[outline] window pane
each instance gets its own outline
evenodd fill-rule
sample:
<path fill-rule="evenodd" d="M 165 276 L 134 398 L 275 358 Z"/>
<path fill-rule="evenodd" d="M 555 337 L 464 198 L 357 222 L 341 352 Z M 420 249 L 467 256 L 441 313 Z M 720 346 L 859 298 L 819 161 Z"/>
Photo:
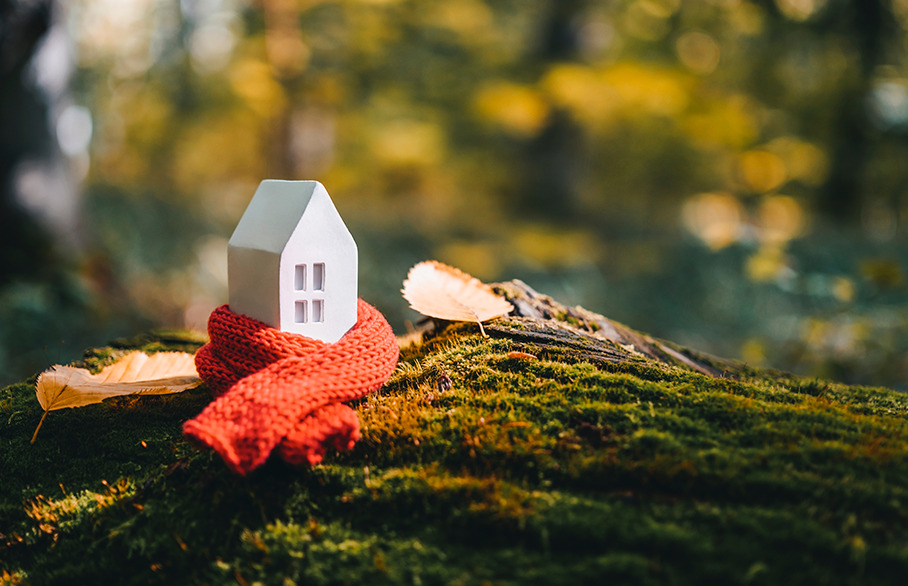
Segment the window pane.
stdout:
<path fill-rule="evenodd" d="M 315 263 L 313 266 L 313 290 L 323 291 L 325 287 L 325 267 L 324 263 Z"/>
<path fill-rule="evenodd" d="M 304 301 L 295 301 L 295 323 L 307 323 L 308 317 L 307 305 L 307 301 L 303 300 Z"/>
<path fill-rule="evenodd" d="M 300 290 L 306 290 L 306 272 L 307 264 L 298 264 L 295 268 L 295 289 L 299 291 Z"/>
<path fill-rule="evenodd" d="M 313 300 L 313 322 L 324 322 L 324 300 Z"/>

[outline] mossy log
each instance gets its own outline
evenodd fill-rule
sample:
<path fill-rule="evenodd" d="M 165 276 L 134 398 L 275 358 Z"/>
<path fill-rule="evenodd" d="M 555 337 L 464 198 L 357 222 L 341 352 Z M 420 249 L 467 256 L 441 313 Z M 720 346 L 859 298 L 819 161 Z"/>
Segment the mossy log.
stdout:
<path fill-rule="evenodd" d="M 639 333 L 621 324 L 581 307 L 566 307 L 548 296 L 540 294 L 519 279 L 496 285 L 495 290 L 515 306 L 509 317 L 487 328 L 502 337 L 533 344 L 558 355 L 590 360 L 594 364 L 601 360 L 620 362 L 649 360 L 669 365 L 676 365 L 711 376 L 727 376 L 744 368 L 740 365 L 676 346 Z"/>
<path fill-rule="evenodd" d="M 384 389 L 355 404 L 364 436 L 351 452 L 332 453 L 322 465 L 298 470 L 273 460 L 247 477 L 233 476 L 214 453 L 195 451 L 180 434 L 181 422 L 197 414 L 210 399 L 203 388 L 172 396 L 117 399 L 82 408 L 51 412 L 34 446 L 28 443 L 41 415 L 32 380 L 0 390 L 0 583 L 61 584 L 449 584 L 707 584 L 898 584 L 908 575 L 908 423 L 908 397 L 893 390 L 847 386 L 750 368 L 654 339 L 581 308 L 567 308 L 516 281 L 496 286 L 516 307 L 512 315 L 486 324 L 486 339 L 475 324 L 440 324 L 420 342 L 404 346 L 399 366 Z M 127 350 L 195 349 L 203 341 L 188 335 L 169 332 L 86 352 L 84 366 L 99 368 Z"/>

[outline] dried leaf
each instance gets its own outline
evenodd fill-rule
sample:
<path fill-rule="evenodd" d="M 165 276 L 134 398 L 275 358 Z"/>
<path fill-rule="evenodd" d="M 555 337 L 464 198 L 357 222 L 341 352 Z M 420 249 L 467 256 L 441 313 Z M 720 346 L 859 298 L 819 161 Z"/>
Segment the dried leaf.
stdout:
<path fill-rule="evenodd" d="M 454 321 L 476 321 L 482 330 L 482 322 L 508 313 L 514 308 L 511 304 L 493 292 L 490 287 L 477 279 L 455 268 L 436 261 L 424 261 L 411 268 L 403 285 L 402 294 L 413 309 L 427 316 Z"/>
<path fill-rule="evenodd" d="M 57 365 L 40 374 L 37 383 L 37 398 L 45 411 L 82 406 L 100 402 L 110 397 L 133 394 L 163 394 L 179 392 L 196 386 L 201 382 L 195 370 L 194 359 L 192 354 L 173 352 L 157 353 L 149 356 L 142 352 L 131 352 L 115 363 L 106 367 L 99 374 L 92 374 L 86 369 Z"/>
<path fill-rule="evenodd" d="M 56 365 L 45 371 L 38 378 L 36 388 L 37 399 L 46 413 L 58 409 L 83 406 L 100 402 L 111 397 L 136 394 L 166 394 L 179 392 L 195 387 L 201 383 L 195 368 L 193 355 L 180 352 L 163 352 L 149 356 L 142 352 L 131 352 L 113 364 L 106 367 L 98 374 L 91 374 L 87 369 Z"/>

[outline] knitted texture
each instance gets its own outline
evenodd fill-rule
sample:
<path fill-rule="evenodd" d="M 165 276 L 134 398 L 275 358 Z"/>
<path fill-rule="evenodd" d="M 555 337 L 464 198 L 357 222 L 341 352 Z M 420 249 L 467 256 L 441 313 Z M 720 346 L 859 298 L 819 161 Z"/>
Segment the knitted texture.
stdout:
<path fill-rule="evenodd" d="M 215 449 L 231 469 L 243 475 L 262 464 L 275 449 L 284 460 L 294 465 L 319 463 L 328 448 L 350 449 L 360 437 L 358 416 L 345 402 L 360 398 L 380 388 L 393 373 L 398 357 L 398 346 L 390 326 L 379 311 L 360 298 L 357 323 L 340 340 L 332 344 L 275 329 L 251 318 L 231 312 L 227 304 L 217 308 L 209 317 L 208 330 L 211 341 L 197 352 L 196 361 L 198 373 L 217 397 L 199 415 L 184 424 L 183 431 L 194 444 Z"/>

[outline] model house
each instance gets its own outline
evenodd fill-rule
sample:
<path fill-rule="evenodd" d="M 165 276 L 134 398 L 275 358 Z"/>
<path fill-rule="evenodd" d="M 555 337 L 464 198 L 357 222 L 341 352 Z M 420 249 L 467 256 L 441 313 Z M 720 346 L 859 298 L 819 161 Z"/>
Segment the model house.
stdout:
<path fill-rule="evenodd" d="M 331 343 L 341 338 L 357 321 L 357 247 L 323 185 L 316 181 L 289 181 L 265 180 L 260 184 L 229 241 L 228 263 L 229 303 L 231 311 L 251 317 L 280 330 L 300 334 Z"/>

